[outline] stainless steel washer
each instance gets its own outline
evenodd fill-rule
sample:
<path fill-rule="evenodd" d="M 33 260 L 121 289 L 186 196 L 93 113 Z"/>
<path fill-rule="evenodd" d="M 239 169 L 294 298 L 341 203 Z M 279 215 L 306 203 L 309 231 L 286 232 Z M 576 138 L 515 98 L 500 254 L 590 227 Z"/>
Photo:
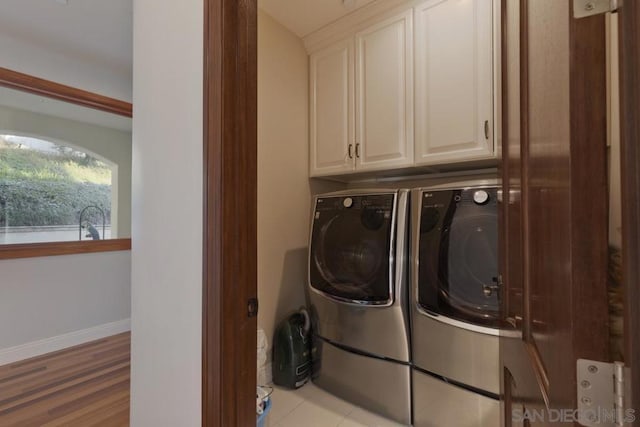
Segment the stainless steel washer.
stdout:
<path fill-rule="evenodd" d="M 409 192 L 405 190 L 356 190 L 316 196 L 314 203 L 310 241 L 308 282 L 317 352 L 314 356 L 314 382 L 328 391 L 365 408 L 406 424 L 411 424 L 410 345 L 407 268 L 408 202 Z"/>
<path fill-rule="evenodd" d="M 413 381 L 413 398 L 416 427 L 457 425 L 488 427 L 495 425 L 487 420 L 495 420 L 498 427 L 500 418 L 499 407 L 500 378 L 499 365 L 500 290 L 498 283 L 498 258 L 497 183 L 484 181 L 417 189 L 412 191 L 412 241 L 411 302 Z M 450 423 L 433 424 L 436 413 L 441 420 L 450 419 Z M 468 417 L 464 424 L 459 423 L 463 414 Z M 434 390 L 438 390 L 439 399 L 434 399 Z"/>

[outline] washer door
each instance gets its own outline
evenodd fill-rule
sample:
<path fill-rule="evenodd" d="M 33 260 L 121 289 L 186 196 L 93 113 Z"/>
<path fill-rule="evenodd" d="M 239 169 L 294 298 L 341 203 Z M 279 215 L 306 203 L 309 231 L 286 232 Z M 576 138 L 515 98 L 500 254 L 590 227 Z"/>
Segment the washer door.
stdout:
<path fill-rule="evenodd" d="M 422 199 L 419 245 L 418 300 L 421 307 L 430 312 L 481 325 L 498 326 L 500 317 L 500 290 L 497 285 L 498 267 L 498 234 L 496 189 L 469 189 L 432 192 L 424 192 Z"/>
<path fill-rule="evenodd" d="M 393 300 L 392 290 L 393 246 L 392 232 L 395 228 L 395 194 L 347 196 L 319 198 L 316 202 L 310 248 L 309 279 L 312 288 L 338 301 L 360 304 L 390 304 Z"/>
<path fill-rule="evenodd" d="M 440 290 L 441 296 L 454 309 L 471 317 L 498 318 L 499 314 L 499 295 L 496 288 L 498 263 L 497 246 L 497 219 L 495 214 L 485 213 L 467 209 L 460 209 L 453 219 L 449 227 L 445 228 L 441 245 L 439 276 L 441 285 Z"/>

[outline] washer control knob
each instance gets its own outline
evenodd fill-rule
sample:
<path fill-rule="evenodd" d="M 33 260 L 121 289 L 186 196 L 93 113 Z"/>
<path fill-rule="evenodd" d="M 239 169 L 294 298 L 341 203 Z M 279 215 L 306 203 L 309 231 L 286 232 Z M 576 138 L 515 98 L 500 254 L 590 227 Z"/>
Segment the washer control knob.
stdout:
<path fill-rule="evenodd" d="M 474 192 L 473 199 L 476 204 L 480 204 L 481 205 L 486 204 L 489 200 L 490 196 L 489 196 L 488 192 L 487 192 L 483 190 L 478 190 Z"/>
<path fill-rule="evenodd" d="M 349 197 L 348 197 L 344 199 L 343 202 L 344 207 L 349 208 L 353 205 L 353 199 Z"/>

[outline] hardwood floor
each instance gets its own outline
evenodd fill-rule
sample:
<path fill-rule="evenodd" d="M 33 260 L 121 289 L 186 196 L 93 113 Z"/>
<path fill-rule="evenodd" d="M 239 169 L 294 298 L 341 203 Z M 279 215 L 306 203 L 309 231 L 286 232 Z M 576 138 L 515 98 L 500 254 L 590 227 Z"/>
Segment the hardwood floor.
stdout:
<path fill-rule="evenodd" d="M 130 333 L 124 333 L 64 350 L 8 365 L 0 366 L 0 426 L 41 427 L 63 426 L 68 427 L 120 427 L 129 425 L 130 351 Z"/>

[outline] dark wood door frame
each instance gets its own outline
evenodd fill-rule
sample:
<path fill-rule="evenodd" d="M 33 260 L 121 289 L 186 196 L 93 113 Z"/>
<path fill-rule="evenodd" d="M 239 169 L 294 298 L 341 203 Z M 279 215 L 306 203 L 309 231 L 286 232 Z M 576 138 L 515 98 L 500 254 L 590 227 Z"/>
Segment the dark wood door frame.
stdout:
<path fill-rule="evenodd" d="M 503 117 L 501 170 L 506 201 L 501 212 L 502 266 L 505 282 L 505 314 L 513 329 L 501 336 L 505 425 L 514 425 L 512 410 L 572 409 L 577 407 L 576 384 L 576 360 L 580 358 L 608 360 L 608 348 L 606 268 L 607 264 L 607 222 L 605 24 L 603 15 L 576 20 L 572 18 L 571 1 L 503 0 L 503 7 L 509 6 L 510 13 L 503 14 L 503 55 L 512 55 L 510 60 L 503 59 Z M 569 54 L 568 61 L 546 68 L 543 61 Z M 513 60 L 520 67 L 506 68 Z"/>
<path fill-rule="evenodd" d="M 636 420 L 633 426 L 640 426 L 640 266 L 640 114 L 640 5 L 638 1 L 625 1 L 619 11 L 620 80 L 621 144 L 622 215 L 623 239 L 623 279 L 625 291 L 625 362 L 630 368 L 631 396 L 627 406 L 636 410 Z"/>
<path fill-rule="evenodd" d="M 205 0 L 204 43 L 204 187 L 203 296 L 202 399 L 202 426 L 255 426 L 256 348 L 257 321 L 255 316 L 248 317 L 248 301 L 257 296 L 257 9 L 256 0 Z"/>

